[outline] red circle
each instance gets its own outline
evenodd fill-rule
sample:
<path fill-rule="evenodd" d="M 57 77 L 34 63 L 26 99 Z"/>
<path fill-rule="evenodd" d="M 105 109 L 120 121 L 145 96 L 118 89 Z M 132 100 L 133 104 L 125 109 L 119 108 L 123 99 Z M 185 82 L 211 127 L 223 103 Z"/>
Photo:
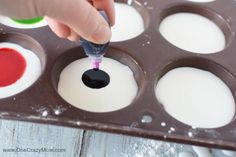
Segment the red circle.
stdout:
<path fill-rule="evenodd" d="M 0 48 L 0 87 L 5 87 L 10 85 L 14 83 L 22 77 L 26 68 L 26 62 L 24 57 L 17 51 L 13 49 L 9 48 Z"/>

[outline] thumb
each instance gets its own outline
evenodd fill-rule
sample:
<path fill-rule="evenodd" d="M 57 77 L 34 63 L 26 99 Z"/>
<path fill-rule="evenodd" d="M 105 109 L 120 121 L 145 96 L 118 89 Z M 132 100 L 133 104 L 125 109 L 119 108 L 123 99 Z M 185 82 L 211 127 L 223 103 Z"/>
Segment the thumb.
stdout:
<path fill-rule="evenodd" d="M 98 44 L 105 43 L 109 41 L 111 37 L 111 31 L 109 27 L 109 25 L 106 21 L 92 5 L 85 0 L 49 0 L 51 1 L 45 0 L 36 0 L 38 4 L 37 5 L 38 11 L 39 9 L 42 13 L 40 14 L 43 14 L 60 22 L 68 26 L 75 32 L 85 39 Z"/>

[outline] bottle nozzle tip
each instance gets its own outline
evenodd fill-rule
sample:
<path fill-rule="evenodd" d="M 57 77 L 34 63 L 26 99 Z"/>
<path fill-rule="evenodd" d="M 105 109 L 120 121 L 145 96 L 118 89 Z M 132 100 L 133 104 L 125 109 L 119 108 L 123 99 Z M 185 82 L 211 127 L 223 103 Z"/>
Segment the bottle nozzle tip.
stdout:
<path fill-rule="evenodd" d="M 99 69 L 101 61 L 93 60 L 92 63 L 94 69 Z"/>

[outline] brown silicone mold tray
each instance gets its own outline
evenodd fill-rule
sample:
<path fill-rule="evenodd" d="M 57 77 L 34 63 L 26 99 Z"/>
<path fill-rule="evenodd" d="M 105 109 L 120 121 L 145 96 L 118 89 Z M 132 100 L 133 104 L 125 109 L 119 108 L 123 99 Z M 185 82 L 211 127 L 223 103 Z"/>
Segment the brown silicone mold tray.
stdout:
<path fill-rule="evenodd" d="M 158 103 L 154 90 L 158 80 L 162 76 L 168 71 L 174 68 L 185 66 L 194 67 L 210 71 L 222 79 L 230 88 L 235 97 L 236 91 L 236 64 L 235 60 L 236 56 L 236 40 L 233 33 L 236 29 L 236 2 L 233 0 L 217 0 L 213 2 L 205 3 L 195 3 L 184 0 L 139 0 L 132 1 L 132 5 L 138 10 L 144 19 L 145 27 L 145 32 L 135 38 L 126 41 L 110 43 L 106 56 L 119 61 L 130 67 L 135 74 L 135 78 L 139 87 L 138 93 L 132 104 L 125 108 L 117 111 L 105 113 L 95 113 L 83 111 L 72 106 L 63 100 L 56 91 L 60 73 L 64 67 L 73 61 L 86 56 L 78 43 L 73 43 L 66 40 L 60 39 L 50 31 L 48 27 L 27 30 L 12 28 L 0 24 L 0 41 L 4 42 L 8 41 L 18 43 L 24 47 L 32 50 L 37 54 L 41 61 L 43 70 L 39 79 L 30 87 L 24 91 L 14 96 L 0 100 L 0 117 L 6 119 L 10 119 L 52 124 L 80 128 L 98 130 L 115 133 L 132 135 L 174 142 L 228 149 L 236 149 L 236 122 L 234 118 L 231 123 L 223 127 L 212 129 L 195 129 L 176 120 L 166 113 L 162 105 Z M 158 25 L 164 17 L 177 12 L 187 12 L 196 13 L 207 17 L 213 21 L 221 28 L 225 35 L 227 44 L 226 48 L 222 52 L 213 54 L 201 54 L 189 53 L 173 46 L 164 39 L 158 30 Z M 170 127 L 174 127 L 176 131 L 168 133 Z M 166 122 L 166 127 L 161 126 L 161 122 Z M 43 116 L 44 111 L 48 112 L 48 116 Z M 190 131 L 193 136 L 188 136 Z M 127 1 L 118 1 L 120 2 L 127 3 Z"/>

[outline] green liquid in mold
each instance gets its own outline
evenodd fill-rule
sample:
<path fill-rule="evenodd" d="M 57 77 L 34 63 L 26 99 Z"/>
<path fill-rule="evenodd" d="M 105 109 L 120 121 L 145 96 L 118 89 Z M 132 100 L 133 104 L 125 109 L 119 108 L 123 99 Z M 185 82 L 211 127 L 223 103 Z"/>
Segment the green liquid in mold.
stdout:
<path fill-rule="evenodd" d="M 36 17 L 38 18 L 28 19 L 11 19 L 14 21 L 21 24 L 34 24 L 39 22 L 43 20 L 43 17 Z"/>

